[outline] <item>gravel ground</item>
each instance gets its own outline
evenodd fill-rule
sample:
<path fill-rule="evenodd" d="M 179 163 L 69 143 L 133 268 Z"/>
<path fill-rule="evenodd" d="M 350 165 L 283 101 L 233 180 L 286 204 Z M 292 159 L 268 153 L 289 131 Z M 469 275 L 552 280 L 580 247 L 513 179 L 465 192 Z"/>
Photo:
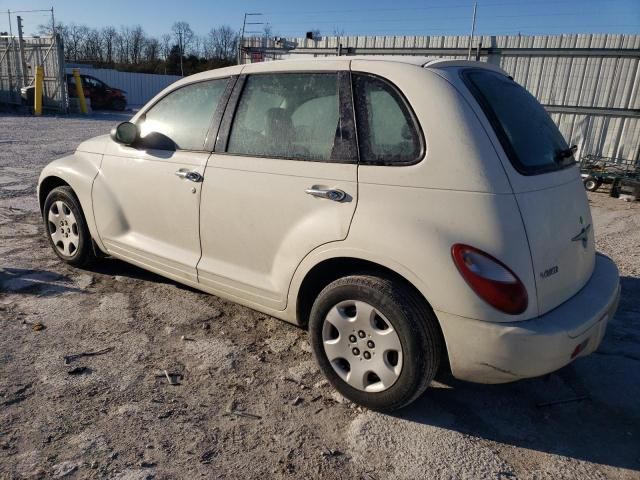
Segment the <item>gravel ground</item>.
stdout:
<path fill-rule="evenodd" d="M 45 239 L 34 193 L 39 170 L 48 162 L 72 151 L 81 140 L 106 132 L 124 116 L 41 118 L 0 115 L 0 352 L 0 478 L 262 478 L 459 479 L 638 479 L 640 474 L 640 204 L 611 199 L 604 193 L 590 194 L 598 249 L 613 257 L 621 269 L 623 292 L 620 308 L 599 351 L 549 376 L 506 385 L 488 386 L 460 382 L 444 376 L 415 404 L 393 416 L 369 412 L 347 402 L 329 388 L 314 364 L 305 331 L 221 299 L 188 289 L 119 261 L 107 260 L 88 272 L 67 267 L 55 258 Z M 539 404 L 585 395 L 587 399 L 545 406 Z M 98 355 L 65 360 L 65 355 L 97 351 Z"/>

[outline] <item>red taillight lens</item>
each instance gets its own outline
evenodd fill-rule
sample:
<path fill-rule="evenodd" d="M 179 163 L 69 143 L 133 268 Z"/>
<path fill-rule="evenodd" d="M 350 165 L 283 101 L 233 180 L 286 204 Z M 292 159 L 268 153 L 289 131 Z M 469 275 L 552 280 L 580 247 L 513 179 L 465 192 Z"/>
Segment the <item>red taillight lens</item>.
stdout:
<path fill-rule="evenodd" d="M 454 262 L 464 279 L 477 295 L 493 307 L 505 313 L 515 315 L 524 312 L 528 305 L 528 297 L 525 287 L 516 275 L 504 264 L 490 255 L 480 250 L 470 246 L 456 243 L 452 248 L 452 255 Z"/>

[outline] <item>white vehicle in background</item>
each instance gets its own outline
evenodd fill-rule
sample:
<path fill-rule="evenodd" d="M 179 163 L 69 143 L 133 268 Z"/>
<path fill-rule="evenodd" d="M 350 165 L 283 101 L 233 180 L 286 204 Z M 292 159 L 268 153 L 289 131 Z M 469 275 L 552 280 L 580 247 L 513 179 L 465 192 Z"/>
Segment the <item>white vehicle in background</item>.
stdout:
<path fill-rule="evenodd" d="M 327 59 L 283 61 L 232 67 L 190 76 L 168 87 L 132 118 L 106 135 L 83 142 L 74 154 L 48 164 L 40 178 L 38 193 L 48 237 L 56 254 L 67 263 L 83 267 L 104 253 L 308 329 L 317 362 L 334 387 L 349 399 L 375 410 L 394 410 L 410 403 L 425 390 L 442 364 L 448 363 L 455 378 L 495 384 L 546 374 L 596 350 L 617 307 L 620 289 L 616 264 L 595 252 L 591 213 L 572 151 L 540 104 L 501 70 L 481 62 L 437 61 L 414 57 L 390 58 L 340 57 Z"/>

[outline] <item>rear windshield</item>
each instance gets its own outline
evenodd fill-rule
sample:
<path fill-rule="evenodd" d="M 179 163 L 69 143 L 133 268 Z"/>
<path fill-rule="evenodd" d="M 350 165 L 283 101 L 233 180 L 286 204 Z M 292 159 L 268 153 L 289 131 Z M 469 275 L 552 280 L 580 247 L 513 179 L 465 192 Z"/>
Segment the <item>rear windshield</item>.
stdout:
<path fill-rule="evenodd" d="M 463 79 L 475 97 L 490 121 L 505 151 L 516 169 L 522 174 L 529 175 L 557 170 L 572 165 L 575 161 L 573 153 L 555 124 L 542 106 L 533 95 L 510 78 L 500 73 L 474 69 L 463 71 Z"/>

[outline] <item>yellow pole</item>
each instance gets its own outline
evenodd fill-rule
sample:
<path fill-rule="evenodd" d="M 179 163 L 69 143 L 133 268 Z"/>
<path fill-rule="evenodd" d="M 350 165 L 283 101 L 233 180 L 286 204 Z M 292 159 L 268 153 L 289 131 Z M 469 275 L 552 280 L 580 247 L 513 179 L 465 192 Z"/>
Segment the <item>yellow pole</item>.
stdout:
<path fill-rule="evenodd" d="M 83 114 L 87 114 L 87 107 L 85 98 L 81 79 L 79 69 L 75 68 L 71 70 L 75 80 L 76 90 L 80 105 L 80 109 Z"/>
<path fill-rule="evenodd" d="M 44 71 L 43 66 L 37 66 L 36 69 L 35 80 L 34 103 L 34 115 L 41 115 L 43 106 L 43 93 Z"/>

